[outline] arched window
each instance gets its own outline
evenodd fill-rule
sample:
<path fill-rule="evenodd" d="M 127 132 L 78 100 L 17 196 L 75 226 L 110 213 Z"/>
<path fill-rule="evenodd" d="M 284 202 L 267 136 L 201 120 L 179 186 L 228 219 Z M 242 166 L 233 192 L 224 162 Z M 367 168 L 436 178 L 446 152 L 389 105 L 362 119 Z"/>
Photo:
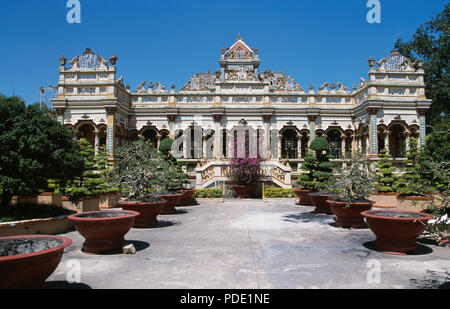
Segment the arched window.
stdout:
<path fill-rule="evenodd" d="M 281 147 L 281 155 L 282 159 L 297 159 L 298 157 L 298 138 L 297 133 L 295 130 L 291 129 L 286 129 L 282 134 Z"/>
<path fill-rule="evenodd" d="M 395 124 L 390 128 L 389 141 L 389 151 L 392 157 L 397 158 L 402 158 L 405 156 L 406 152 L 406 139 L 405 128 L 399 124 Z"/>
<path fill-rule="evenodd" d="M 89 142 L 94 149 L 95 145 L 95 127 L 91 124 L 84 124 L 80 126 L 78 130 L 79 132 L 79 136 L 80 138 L 84 138 L 89 141 Z"/>
<path fill-rule="evenodd" d="M 156 131 L 152 129 L 147 129 L 149 130 L 144 131 L 143 136 L 144 140 L 148 142 L 151 146 L 153 148 L 157 148 L 158 142 L 157 133 Z"/>
<path fill-rule="evenodd" d="M 342 135 L 340 131 L 336 130 L 330 130 L 327 135 L 330 148 L 329 153 L 330 154 L 332 158 L 337 159 L 342 158 Z"/>

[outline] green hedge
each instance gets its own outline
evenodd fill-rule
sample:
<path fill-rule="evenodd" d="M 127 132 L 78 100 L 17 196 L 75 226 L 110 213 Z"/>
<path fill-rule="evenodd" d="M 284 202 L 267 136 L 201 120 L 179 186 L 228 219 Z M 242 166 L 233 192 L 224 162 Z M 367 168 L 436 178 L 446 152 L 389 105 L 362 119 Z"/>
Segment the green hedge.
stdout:
<path fill-rule="evenodd" d="M 294 189 L 273 188 L 272 188 L 266 188 L 264 191 L 264 197 L 267 198 L 288 198 L 295 197 L 295 194 Z"/>
<path fill-rule="evenodd" d="M 212 188 L 214 189 L 198 189 L 195 193 L 195 197 L 202 198 L 221 198 L 223 197 L 223 193 L 222 189 L 216 189 Z"/>

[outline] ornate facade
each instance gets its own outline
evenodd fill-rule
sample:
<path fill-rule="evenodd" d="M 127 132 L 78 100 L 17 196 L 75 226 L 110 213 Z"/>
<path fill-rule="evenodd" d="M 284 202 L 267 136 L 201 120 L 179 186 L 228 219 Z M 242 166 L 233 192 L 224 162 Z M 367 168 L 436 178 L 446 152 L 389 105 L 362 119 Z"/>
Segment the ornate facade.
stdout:
<path fill-rule="evenodd" d="M 369 66 L 368 79 L 361 78 L 358 84 L 349 89 L 339 82 L 325 83 L 316 90 L 312 85 L 304 89 L 290 76 L 284 73 L 260 70 L 259 50 L 248 46 L 240 36 L 231 47 L 222 50 L 219 61 L 220 69 L 214 72 L 197 73 L 177 92 L 173 83 L 169 89 L 158 82 L 143 82 L 134 89 L 125 83 L 123 77 L 115 75 L 118 58 L 113 55 L 107 60 L 88 49 L 82 54 L 69 61 L 63 56 L 60 60 L 58 88 L 58 95 L 52 102 L 58 121 L 73 129 L 78 137 L 86 137 L 94 146 L 105 145 L 107 153 L 113 157 L 116 147 L 143 136 L 156 146 L 164 137 L 183 138 L 180 147 L 188 171 L 197 174 L 197 186 L 205 187 L 223 178 L 227 158 L 231 157 L 227 142 L 231 139 L 233 127 L 244 126 L 261 133 L 266 146 L 276 142 L 279 152 L 267 160 L 268 177 L 280 186 L 289 187 L 291 180 L 307 151 L 309 143 L 317 136 L 324 136 L 330 141 L 332 155 L 338 162 L 347 153 L 361 150 L 374 159 L 382 148 L 387 147 L 394 158 L 401 160 L 405 155 L 410 135 L 417 137 L 423 146 L 425 142 L 425 112 L 432 102 L 425 97 L 424 73 L 421 63 L 414 63 L 394 50 L 391 54 L 377 62 L 372 57 L 368 61 Z M 195 146 L 189 143 L 190 136 L 183 134 L 196 127 L 203 138 L 203 144 Z"/>

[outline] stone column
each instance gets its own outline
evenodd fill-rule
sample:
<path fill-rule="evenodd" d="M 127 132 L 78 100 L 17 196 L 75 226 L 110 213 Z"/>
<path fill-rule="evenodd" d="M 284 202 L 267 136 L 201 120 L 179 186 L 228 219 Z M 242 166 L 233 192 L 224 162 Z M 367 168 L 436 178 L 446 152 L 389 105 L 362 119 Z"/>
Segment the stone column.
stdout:
<path fill-rule="evenodd" d="M 268 115 L 263 117 L 264 123 L 264 150 L 266 153 L 268 157 L 267 159 L 271 159 L 272 158 L 271 149 L 271 118 L 273 117 Z"/>
<path fill-rule="evenodd" d="M 116 137 L 115 120 L 115 116 L 117 111 L 117 107 L 108 107 L 107 109 L 106 107 L 107 117 L 107 148 L 106 152 L 108 156 L 113 157 L 116 145 Z"/>
<path fill-rule="evenodd" d="M 418 112 L 420 129 L 420 133 L 419 144 L 421 148 L 425 146 L 426 144 L 426 120 L 425 116 L 426 114 L 426 110 L 424 109 L 420 109 L 416 112 Z"/>
<path fill-rule="evenodd" d="M 215 127 L 214 144 L 214 158 L 217 159 L 221 158 L 223 152 L 222 147 L 223 149 L 223 136 L 221 139 L 222 133 L 222 129 L 221 124 L 222 116 L 220 115 L 213 115 Z"/>
<path fill-rule="evenodd" d="M 370 108 L 368 111 L 370 119 L 369 122 L 369 150 L 368 154 L 373 156 L 377 156 L 378 154 L 378 146 L 377 125 L 377 119 L 378 109 L 376 108 Z"/>
<path fill-rule="evenodd" d="M 310 135 L 310 137 L 309 141 L 308 146 L 310 146 L 312 141 L 316 138 L 316 122 L 317 116 L 309 116 Z"/>
<path fill-rule="evenodd" d="M 94 145 L 95 155 L 98 155 L 99 147 L 99 133 L 101 133 L 97 130 L 95 130 L 94 137 Z"/>

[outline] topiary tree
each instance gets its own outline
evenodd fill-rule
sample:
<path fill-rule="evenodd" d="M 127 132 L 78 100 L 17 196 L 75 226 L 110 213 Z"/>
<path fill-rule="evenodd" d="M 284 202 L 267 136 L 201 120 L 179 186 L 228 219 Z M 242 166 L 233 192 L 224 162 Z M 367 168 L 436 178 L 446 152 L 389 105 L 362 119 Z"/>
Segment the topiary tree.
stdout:
<path fill-rule="evenodd" d="M 397 179 L 397 178 L 393 173 L 395 169 L 391 162 L 391 156 L 386 147 L 380 151 L 379 156 L 380 160 L 376 163 L 377 171 L 375 174 L 376 185 L 375 186 L 377 192 L 395 192 L 394 185 Z"/>
<path fill-rule="evenodd" d="M 162 140 L 159 147 L 159 151 L 169 158 L 172 159 L 173 159 L 173 157 L 170 152 L 171 152 L 173 143 L 174 142 L 173 140 L 169 138 L 166 138 Z"/>
<path fill-rule="evenodd" d="M 73 140 L 73 132 L 39 109 L 39 106 L 33 105 L 27 107 L 21 98 L 0 96 L 0 169 L 1 205 L 8 206 L 13 195 L 37 194 L 41 190 L 46 190 L 48 185 L 48 179 L 58 179 L 61 186 L 82 173 L 84 166 L 84 160 L 80 153 L 78 144 Z"/>
<path fill-rule="evenodd" d="M 326 180 L 332 176 L 333 172 L 334 164 L 330 162 L 330 157 L 328 154 L 329 148 L 329 144 L 327 140 L 323 137 L 318 137 L 312 141 L 310 146 L 311 150 L 315 151 L 315 157 L 310 154 L 304 158 L 304 163 L 301 168 L 309 173 L 300 175 L 297 184 L 308 190 L 316 190 L 321 188 Z"/>
<path fill-rule="evenodd" d="M 398 178 L 394 185 L 396 191 L 403 195 L 417 195 L 420 193 L 415 190 L 416 184 L 421 182 L 421 177 L 419 173 L 420 153 L 418 149 L 418 143 L 416 138 L 410 136 L 409 149 L 407 152 L 407 159 L 405 163 L 404 173 Z"/>
<path fill-rule="evenodd" d="M 79 142 L 81 153 L 85 161 L 85 167 L 81 176 L 68 183 L 68 184 L 63 190 L 64 194 L 73 200 L 77 200 L 83 196 L 100 194 L 105 192 L 108 186 L 106 180 L 106 163 L 102 157 L 95 155 L 95 151 L 87 139 L 81 138 Z"/>
<path fill-rule="evenodd" d="M 319 189 L 323 184 L 328 179 L 333 175 L 333 169 L 335 165 L 329 161 L 331 157 L 328 153 L 329 151 L 329 144 L 327 140 L 323 137 L 319 137 L 312 141 L 311 145 L 311 149 L 315 151 L 318 163 L 316 171 L 314 172 L 314 176 L 318 182 L 317 188 Z"/>
<path fill-rule="evenodd" d="M 308 173 L 303 173 L 299 175 L 297 183 L 299 185 L 304 189 L 307 190 L 315 190 L 317 185 L 317 182 L 314 176 L 314 174 L 317 168 L 318 162 L 315 156 L 314 157 L 310 151 L 304 158 L 304 162 L 301 167 L 301 170 L 306 172 Z"/>

